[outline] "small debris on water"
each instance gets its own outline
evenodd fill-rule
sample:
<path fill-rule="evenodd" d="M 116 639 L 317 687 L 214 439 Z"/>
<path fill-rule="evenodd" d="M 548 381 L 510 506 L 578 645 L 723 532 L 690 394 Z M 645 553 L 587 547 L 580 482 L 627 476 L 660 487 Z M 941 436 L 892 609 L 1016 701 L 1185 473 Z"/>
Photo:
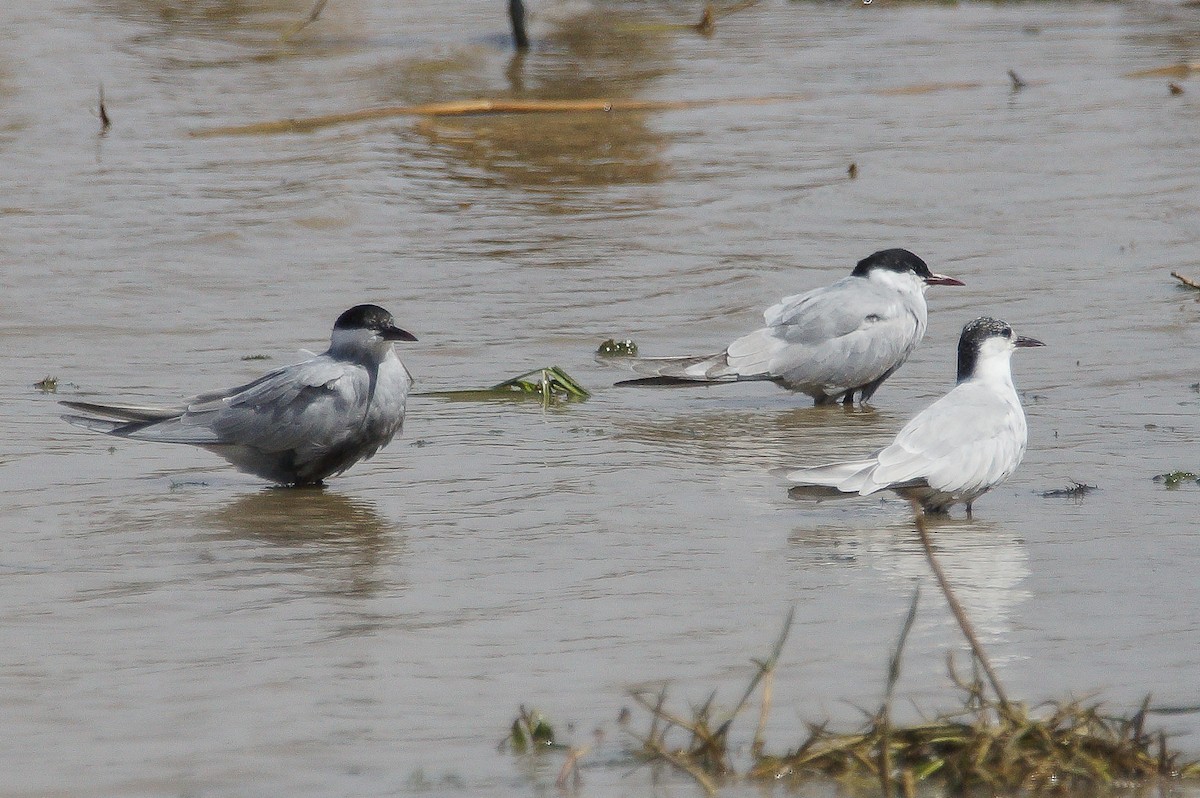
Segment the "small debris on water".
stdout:
<path fill-rule="evenodd" d="M 252 354 L 240 357 L 242 361 L 253 361 L 270 360 L 272 356 L 264 354 Z"/>
<path fill-rule="evenodd" d="M 1072 480 L 1069 487 L 1041 492 L 1040 496 L 1044 498 L 1064 498 L 1081 499 L 1086 495 L 1091 492 L 1098 489 L 1097 486 L 1084 483 Z"/>
<path fill-rule="evenodd" d="M 499 746 L 501 750 L 509 749 L 516 754 L 523 754 L 532 749 L 558 747 L 553 728 L 540 711 L 536 709 L 528 709 L 521 704 L 518 715 L 512 722 L 509 733 L 501 742 Z"/>
<path fill-rule="evenodd" d="M 1008 77 L 1010 78 L 1012 91 L 1016 92 L 1028 86 L 1028 83 L 1021 78 L 1013 69 L 1009 69 L 1007 72 Z"/>
<path fill-rule="evenodd" d="M 603 357 L 636 357 L 638 353 L 638 348 L 635 342 L 631 339 L 626 339 L 622 341 L 618 341 L 614 339 L 609 339 L 600 344 L 596 352 L 597 355 Z"/>
<path fill-rule="evenodd" d="M 1186 482 L 1200 482 L 1200 475 L 1194 472 L 1188 471 L 1178 470 L 1171 472 L 1157 475 L 1153 478 L 1155 482 L 1163 483 L 1168 488 L 1176 488 L 1180 485 Z"/>
<path fill-rule="evenodd" d="M 100 136 L 106 135 L 111 126 L 111 120 L 107 112 L 104 96 L 104 90 L 102 82 L 99 86 L 98 113 L 101 124 Z"/>
<path fill-rule="evenodd" d="M 187 488 L 208 487 L 210 484 L 204 481 L 192 480 L 172 480 L 169 486 L 169 490 L 173 492 L 179 490 Z"/>
<path fill-rule="evenodd" d="M 1182 95 L 1184 91 L 1183 87 L 1179 84 L 1174 82 L 1168 82 L 1168 88 L 1171 95 L 1174 96 Z"/>
<path fill-rule="evenodd" d="M 33 387 L 45 393 L 56 393 L 58 386 L 58 378 L 48 375 L 41 380 L 33 384 Z"/>
<path fill-rule="evenodd" d="M 856 179 L 858 175 L 858 167 L 856 162 L 851 162 L 847 169 L 847 174 L 850 179 Z"/>

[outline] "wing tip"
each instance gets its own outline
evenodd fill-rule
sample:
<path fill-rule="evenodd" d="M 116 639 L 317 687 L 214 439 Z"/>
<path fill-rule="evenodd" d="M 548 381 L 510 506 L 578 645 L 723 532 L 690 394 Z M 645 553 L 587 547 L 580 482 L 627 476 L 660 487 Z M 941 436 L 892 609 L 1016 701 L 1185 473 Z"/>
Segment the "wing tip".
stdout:
<path fill-rule="evenodd" d="M 120 422 L 73 414 L 61 414 L 59 418 L 74 426 L 96 432 L 107 434 L 113 434 L 117 428 L 123 424 Z"/>

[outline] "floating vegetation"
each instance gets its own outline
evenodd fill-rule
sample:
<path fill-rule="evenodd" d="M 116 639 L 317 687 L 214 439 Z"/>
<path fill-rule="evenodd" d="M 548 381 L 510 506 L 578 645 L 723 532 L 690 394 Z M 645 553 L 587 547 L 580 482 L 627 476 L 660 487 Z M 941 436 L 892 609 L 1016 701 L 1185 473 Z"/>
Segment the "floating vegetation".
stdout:
<path fill-rule="evenodd" d="M 1042 492 L 1039 495 L 1044 498 L 1064 498 L 1081 499 L 1089 493 L 1098 489 L 1097 486 L 1087 484 L 1072 480 L 1071 485 L 1065 488 L 1055 489 Z"/>
<path fill-rule="evenodd" d="M 847 174 L 850 179 L 856 179 L 858 175 L 859 168 L 856 162 L 851 162 L 847 168 Z"/>
<path fill-rule="evenodd" d="M 626 339 L 622 341 L 618 341 L 614 339 L 608 339 L 600 344 L 595 355 L 602 357 L 636 357 L 638 353 L 638 348 L 635 342 L 631 339 Z"/>
<path fill-rule="evenodd" d="M 517 717 L 513 720 L 508 735 L 498 744 L 501 750 L 507 749 L 517 754 L 524 754 L 531 750 L 563 747 L 556 743 L 554 729 L 538 709 L 528 709 L 522 704 Z"/>
<path fill-rule="evenodd" d="M 1007 74 L 1011 83 L 1011 89 L 1014 93 L 1030 85 L 1018 75 L 1013 69 L 1008 69 Z"/>
<path fill-rule="evenodd" d="M 559 367 L 552 366 L 534 370 L 497 384 L 489 390 L 540 396 L 545 406 L 559 400 L 584 400 L 591 394 Z"/>
<path fill-rule="evenodd" d="M 1074 699 L 1030 705 L 1008 700 L 936 558 L 919 506 L 914 505 L 916 528 L 929 564 L 972 651 L 971 677 L 962 677 L 949 656 L 946 669 L 962 700 L 960 708 L 911 725 L 896 725 L 892 718 L 892 703 L 900 676 L 902 655 L 917 613 L 919 593 L 915 593 L 888 663 L 884 698 L 860 728 L 845 733 L 829 729 L 827 723 L 810 724 L 807 739 L 785 753 L 767 753 L 764 731 L 772 702 L 773 676 L 794 617 L 790 611 L 767 658 L 753 661 L 757 668 L 732 711 L 717 710 L 714 691 L 703 704 L 681 711 L 670 708 L 666 687 L 631 691 L 637 706 L 649 713 L 649 729 L 642 735 L 623 727 L 637 743 L 631 753 L 638 761 L 665 764 L 691 777 L 711 797 L 724 785 L 736 782 L 771 784 L 783 782 L 793 789 L 832 779 L 842 795 L 912 796 L 933 790 L 952 795 L 1094 795 L 1113 787 L 1139 794 L 1141 788 L 1169 789 L 1169 782 L 1200 780 L 1200 761 L 1188 760 L 1169 748 L 1165 733 L 1147 731 L 1148 697 L 1131 717 L 1114 717 L 1099 704 Z M 757 691 L 760 696 L 756 727 L 749 748 L 730 742 L 731 728 Z M 523 709 L 512 729 L 531 739 L 536 717 Z M 562 772 L 574 769 L 581 752 L 571 752 Z"/>
<path fill-rule="evenodd" d="M 33 383 L 33 387 L 45 393 L 57 393 L 58 381 L 57 377 L 47 375 L 40 381 Z"/>
<path fill-rule="evenodd" d="M 1179 470 L 1171 472 L 1157 475 L 1153 478 L 1155 482 L 1163 483 L 1169 488 L 1175 488 L 1186 482 L 1200 482 L 1200 475 L 1194 472 L 1188 471 Z"/>
<path fill-rule="evenodd" d="M 1184 88 L 1179 84 L 1174 82 L 1168 82 L 1168 90 L 1170 95 L 1177 96 L 1184 94 L 1185 92 Z"/>
<path fill-rule="evenodd" d="M 270 355 L 262 354 L 252 354 L 240 357 L 242 361 L 259 361 L 268 360 L 272 359 Z"/>
<path fill-rule="evenodd" d="M 508 750 L 521 757 L 529 753 L 536 754 L 548 750 L 562 750 L 567 753 L 556 780 L 556 786 L 562 791 L 573 785 L 577 790 L 582 781 L 578 768 L 578 762 L 585 755 L 592 750 L 593 746 L 571 747 L 557 742 L 553 728 L 541 713 L 535 709 L 530 710 L 521 705 L 517 716 L 510 725 L 509 732 L 499 743 L 498 750 L 503 751 Z"/>
<path fill-rule="evenodd" d="M 562 401 L 581 401 L 590 397 L 590 393 L 558 366 L 551 366 L 530 371 L 486 388 L 422 392 L 417 395 L 437 397 L 454 400 L 482 400 L 539 397 L 544 407 Z"/>

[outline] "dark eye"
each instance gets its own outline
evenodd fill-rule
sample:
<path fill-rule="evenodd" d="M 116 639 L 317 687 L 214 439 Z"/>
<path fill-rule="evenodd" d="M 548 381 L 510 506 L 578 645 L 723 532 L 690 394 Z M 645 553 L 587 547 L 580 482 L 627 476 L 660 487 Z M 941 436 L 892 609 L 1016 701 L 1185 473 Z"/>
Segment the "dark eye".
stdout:
<path fill-rule="evenodd" d="M 1013 334 L 1013 331 L 1011 327 L 1006 325 L 1002 328 L 1002 332 L 1004 336 L 1011 338 Z"/>

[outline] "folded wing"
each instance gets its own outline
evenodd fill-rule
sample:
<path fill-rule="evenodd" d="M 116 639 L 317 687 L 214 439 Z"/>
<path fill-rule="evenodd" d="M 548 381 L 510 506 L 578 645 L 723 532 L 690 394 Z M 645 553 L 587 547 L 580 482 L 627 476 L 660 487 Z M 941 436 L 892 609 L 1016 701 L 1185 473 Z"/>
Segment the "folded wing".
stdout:
<path fill-rule="evenodd" d="M 303 447 L 325 448 L 335 445 L 352 430 L 343 420 L 372 388 L 366 370 L 320 356 L 298 364 L 273 371 L 256 380 L 229 390 L 197 396 L 182 410 L 69 402 L 69 407 L 110 419 L 71 415 L 63 418 L 74 424 L 105 433 L 141 440 L 209 446 L 242 445 L 271 453 Z"/>

